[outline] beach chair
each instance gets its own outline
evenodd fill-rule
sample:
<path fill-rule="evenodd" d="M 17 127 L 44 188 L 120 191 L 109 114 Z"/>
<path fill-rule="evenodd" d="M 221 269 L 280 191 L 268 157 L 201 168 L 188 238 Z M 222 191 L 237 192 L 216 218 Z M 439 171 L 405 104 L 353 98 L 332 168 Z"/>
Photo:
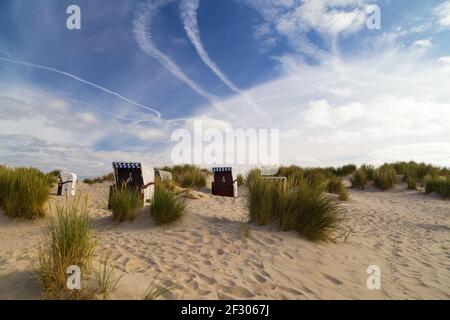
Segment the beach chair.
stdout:
<path fill-rule="evenodd" d="M 173 177 L 172 178 L 172 173 L 167 171 L 159 170 L 155 170 L 155 174 L 156 178 L 158 178 L 162 181 L 172 181 Z"/>
<path fill-rule="evenodd" d="M 232 197 L 238 197 L 238 190 L 237 177 L 233 172 L 231 167 L 219 167 L 212 169 L 214 176 L 214 180 L 212 183 L 212 194 L 217 196 Z"/>
<path fill-rule="evenodd" d="M 109 210 L 110 208 L 110 202 L 111 194 L 118 188 L 122 186 L 136 190 L 141 194 L 142 201 L 144 206 L 150 205 L 152 199 L 154 194 L 155 172 L 154 168 L 152 166 L 142 163 L 115 162 L 112 164 L 115 180 L 115 184 L 110 187 L 110 191 L 108 205 Z"/>
<path fill-rule="evenodd" d="M 76 192 L 76 189 L 77 175 L 73 173 L 62 171 L 58 176 L 58 184 L 57 195 L 68 195 L 75 196 Z"/>

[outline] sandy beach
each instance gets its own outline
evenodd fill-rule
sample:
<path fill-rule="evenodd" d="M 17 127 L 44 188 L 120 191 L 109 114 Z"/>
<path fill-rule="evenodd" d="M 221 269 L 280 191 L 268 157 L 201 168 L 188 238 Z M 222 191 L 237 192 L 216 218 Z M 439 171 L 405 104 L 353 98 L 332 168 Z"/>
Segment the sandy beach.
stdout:
<path fill-rule="evenodd" d="M 189 199 L 187 211 L 182 220 L 167 226 L 156 226 L 150 216 L 149 207 L 142 209 L 134 221 L 117 224 L 112 221 L 111 213 L 107 208 L 108 184 L 79 184 L 79 194 L 87 196 L 98 243 L 94 263 L 109 253 L 116 274 L 122 276 L 117 288 L 110 296 L 111 299 L 142 299 L 147 287 L 158 273 L 157 284 L 165 286 L 179 285 L 159 299 L 450 299 L 450 270 L 448 262 L 450 258 L 450 201 L 443 201 L 439 197 L 409 190 L 401 183 L 394 191 L 382 192 L 372 189 L 361 191 L 349 189 L 351 201 L 342 203 L 344 210 L 344 227 L 351 232 L 347 241 L 335 243 L 314 243 L 303 238 L 296 232 L 279 232 L 276 225 L 262 227 L 250 223 L 248 229 L 244 226 L 249 216 L 245 198 L 246 188 L 240 187 L 240 196 L 236 198 L 213 197 L 207 189 L 193 193 L 197 199 Z M 45 219 L 32 222 L 8 219 L 2 212 L 0 216 L 0 299 L 40 299 L 40 289 L 33 268 L 36 258 L 38 242 L 43 239 L 42 228 L 45 224 Z M 381 290 L 369 290 L 366 285 L 368 275 L 365 271 L 369 265 L 378 265 L 381 269 Z M 50 196 L 50 205 L 63 202 L 63 197 Z"/>

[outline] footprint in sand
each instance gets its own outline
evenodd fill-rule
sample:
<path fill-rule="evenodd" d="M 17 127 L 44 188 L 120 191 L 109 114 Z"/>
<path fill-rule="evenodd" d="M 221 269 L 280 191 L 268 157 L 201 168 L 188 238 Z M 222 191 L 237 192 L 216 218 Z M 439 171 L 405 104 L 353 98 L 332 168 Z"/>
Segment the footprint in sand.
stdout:
<path fill-rule="evenodd" d="M 253 273 L 253 276 L 256 281 L 260 283 L 265 283 L 267 281 L 266 278 L 265 278 L 257 273 L 255 273 L 257 272 Z"/>
<path fill-rule="evenodd" d="M 342 285 L 343 283 L 343 282 L 327 274 L 323 274 L 324 277 L 328 280 L 336 285 Z"/>
<path fill-rule="evenodd" d="M 226 286 L 220 285 L 219 288 L 220 291 L 224 293 L 230 294 L 241 298 L 249 298 L 254 296 L 254 294 L 245 288 L 237 285 L 232 285 L 228 287 Z"/>
<path fill-rule="evenodd" d="M 203 281 L 210 285 L 214 284 L 215 282 L 216 284 L 216 280 L 214 278 L 206 276 L 202 274 L 198 274 L 198 277 Z"/>

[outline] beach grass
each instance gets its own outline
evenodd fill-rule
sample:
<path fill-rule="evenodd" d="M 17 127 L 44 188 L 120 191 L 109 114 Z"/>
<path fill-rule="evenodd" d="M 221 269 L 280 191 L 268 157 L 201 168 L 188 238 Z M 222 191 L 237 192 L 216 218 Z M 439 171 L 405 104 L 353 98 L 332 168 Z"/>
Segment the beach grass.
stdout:
<path fill-rule="evenodd" d="M 38 246 L 38 261 L 36 269 L 43 292 L 46 297 L 51 297 L 72 296 L 77 294 L 76 290 L 70 292 L 66 290 L 67 270 L 68 266 L 76 266 L 80 268 L 81 276 L 89 272 L 91 265 L 91 258 L 95 249 L 96 243 L 87 206 L 87 198 L 82 199 L 78 197 L 70 204 L 67 198 L 64 205 L 56 206 L 56 214 L 51 216 L 44 230 L 44 242 Z"/>
<path fill-rule="evenodd" d="M 374 182 L 374 186 L 382 190 L 387 190 L 391 189 L 395 187 L 397 183 L 397 178 L 396 171 L 393 165 L 385 164 L 379 168 L 375 170 L 373 182 Z"/>
<path fill-rule="evenodd" d="M 290 178 L 286 184 L 254 176 L 249 184 L 248 204 L 250 213 L 250 220 L 260 225 L 265 225 L 275 220 L 278 221 L 279 225 L 281 231 L 297 230 L 300 234 L 313 241 L 324 240 L 328 240 L 332 238 L 332 233 L 339 229 L 340 216 L 341 212 L 339 201 L 324 193 L 322 184 L 305 178 L 296 179 Z"/>
<path fill-rule="evenodd" d="M 158 280 L 159 273 L 157 273 L 150 283 L 145 292 L 143 298 L 143 300 L 156 300 L 160 297 L 180 287 L 178 283 L 172 284 L 174 285 L 164 286 L 159 286 L 156 284 L 157 278 Z"/>
<path fill-rule="evenodd" d="M 253 172 L 248 175 L 247 181 L 249 189 L 248 206 L 249 206 L 250 218 L 251 221 L 260 225 L 265 225 L 271 222 L 273 217 L 273 208 L 275 201 L 276 193 L 276 187 L 274 183 L 257 176 L 256 177 L 257 173 Z"/>
<path fill-rule="evenodd" d="M 305 180 L 298 184 L 296 203 L 298 207 L 298 214 L 296 228 L 299 233 L 307 238 L 307 239 L 315 241 L 322 240 L 328 240 L 332 238 L 332 234 L 339 229 L 339 224 L 341 220 L 341 208 L 338 200 L 331 197 L 322 192 L 321 188 L 317 185 L 311 184 L 306 180 Z"/>
<path fill-rule="evenodd" d="M 44 205 L 48 199 L 51 187 L 54 181 L 53 176 L 46 174 L 35 168 L 17 168 L 13 169 L 2 166 L 0 169 L 0 204 L 7 216 L 13 218 L 33 219 L 45 217 Z"/>
<path fill-rule="evenodd" d="M 91 185 L 98 183 L 111 182 L 113 182 L 115 179 L 114 173 L 110 172 L 112 173 L 105 174 L 105 175 L 93 178 L 87 178 L 83 180 L 83 184 L 84 183 Z"/>
<path fill-rule="evenodd" d="M 132 220 L 135 218 L 137 210 L 143 207 L 143 201 L 141 195 L 139 191 L 129 187 L 125 184 L 113 188 L 110 197 L 110 205 L 112 212 L 114 221 L 123 222 L 128 220 Z"/>
<path fill-rule="evenodd" d="M 238 186 L 241 186 L 245 184 L 245 178 L 243 174 L 238 174 L 237 176 L 237 180 Z"/>
<path fill-rule="evenodd" d="M 356 188 L 364 190 L 369 181 L 367 171 L 362 168 L 360 168 L 355 171 L 353 176 L 351 179 L 352 188 Z"/>
<path fill-rule="evenodd" d="M 155 186 L 155 191 L 153 199 L 151 205 L 151 215 L 157 224 L 164 224 L 173 222 L 181 218 L 185 212 L 186 206 L 185 200 L 178 196 L 172 191 L 163 183 L 157 182 Z"/>
<path fill-rule="evenodd" d="M 437 175 L 429 175 L 424 178 L 425 191 L 427 194 L 433 192 L 435 192 L 445 199 L 449 199 L 450 197 L 450 176 L 445 177 Z"/>
<path fill-rule="evenodd" d="M 327 186 L 327 192 L 339 195 L 339 199 L 342 201 L 346 201 L 350 198 L 349 197 L 347 190 L 341 178 L 334 177 L 329 180 Z"/>
<path fill-rule="evenodd" d="M 109 262 L 109 254 L 107 254 L 104 259 L 100 264 L 99 270 L 94 270 L 95 279 L 97 284 L 97 289 L 95 290 L 96 294 L 100 294 L 104 300 L 109 299 L 109 294 L 115 290 L 118 284 L 122 277 L 123 276 L 116 276 L 114 269 Z"/>
<path fill-rule="evenodd" d="M 196 166 L 192 165 L 177 165 L 172 167 L 163 167 L 162 170 L 167 171 L 172 173 L 173 180 L 181 187 L 186 188 L 201 188 L 206 186 L 207 182 L 207 178 L 210 173 L 208 170 L 202 169 Z"/>
<path fill-rule="evenodd" d="M 418 181 L 416 174 L 413 172 L 406 172 L 404 175 L 404 181 L 406 182 L 407 186 L 408 189 L 413 190 L 417 190 L 417 179 Z"/>

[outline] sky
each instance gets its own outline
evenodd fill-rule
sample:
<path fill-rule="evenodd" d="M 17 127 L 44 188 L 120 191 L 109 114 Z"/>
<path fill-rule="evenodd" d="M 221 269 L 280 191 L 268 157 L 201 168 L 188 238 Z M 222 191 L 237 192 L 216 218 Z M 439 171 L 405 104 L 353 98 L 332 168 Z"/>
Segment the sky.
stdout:
<path fill-rule="evenodd" d="M 0 4 L 0 163 L 12 166 L 35 166 L 47 171 L 57 168 L 75 172 L 82 176 L 94 176 L 111 171 L 111 161 L 141 161 L 156 165 L 171 164 L 172 133 L 179 128 L 192 129 L 195 122 L 201 120 L 206 128 L 231 129 L 277 129 L 280 133 L 280 163 L 307 166 L 323 166 L 416 160 L 450 167 L 450 1 L 350 0 L 145 0 L 138 1 L 76 0 L 3 0 Z M 81 30 L 69 30 L 66 26 L 67 6 L 77 4 L 81 11 Z M 369 29 L 366 22 L 373 14 L 375 6 L 381 10 L 381 29 Z"/>

